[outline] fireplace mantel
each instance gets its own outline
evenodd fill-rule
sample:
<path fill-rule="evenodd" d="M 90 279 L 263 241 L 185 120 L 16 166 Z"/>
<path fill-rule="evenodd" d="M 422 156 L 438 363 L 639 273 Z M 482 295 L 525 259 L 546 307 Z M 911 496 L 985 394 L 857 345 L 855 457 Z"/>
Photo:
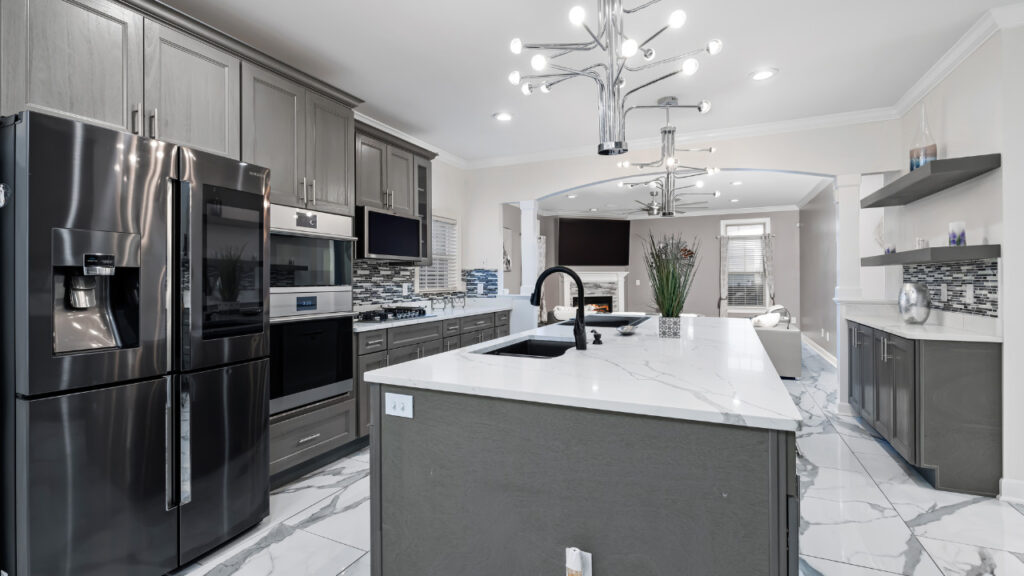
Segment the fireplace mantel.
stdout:
<path fill-rule="evenodd" d="M 614 282 L 616 286 L 614 298 L 614 312 L 623 312 L 625 305 L 625 278 L 629 273 L 625 271 L 576 271 L 585 285 L 589 283 L 607 283 Z M 564 277 L 562 281 L 562 301 L 566 306 L 571 305 L 572 301 L 572 287 L 574 283 L 570 278 Z"/>

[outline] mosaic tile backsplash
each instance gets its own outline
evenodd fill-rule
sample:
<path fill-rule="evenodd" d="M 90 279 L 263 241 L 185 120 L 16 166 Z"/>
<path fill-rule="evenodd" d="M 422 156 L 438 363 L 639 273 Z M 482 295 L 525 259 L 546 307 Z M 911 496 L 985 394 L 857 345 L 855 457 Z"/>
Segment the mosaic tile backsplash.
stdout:
<path fill-rule="evenodd" d="M 495 298 L 498 294 L 498 271 L 495 269 L 462 269 L 462 278 L 465 285 L 467 297 L 472 298 Z M 480 286 L 482 286 L 482 293 L 478 292 Z"/>
<path fill-rule="evenodd" d="M 933 264 L 906 265 L 903 269 L 905 282 L 919 282 L 927 286 L 932 301 L 931 308 L 946 311 L 993 317 L 999 317 L 999 272 L 997 259 L 976 261 Z M 967 285 L 974 285 L 974 304 L 966 304 L 965 289 Z M 941 284 L 946 284 L 948 300 L 944 302 L 940 301 Z"/>
<path fill-rule="evenodd" d="M 415 291 L 416 267 L 397 263 L 382 262 L 370 260 L 356 260 L 353 264 L 353 306 L 384 306 L 409 302 L 422 301 L 430 297 Z M 403 284 L 409 284 L 408 294 L 403 294 Z M 452 294 L 463 295 L 461 291 Z M 429 296 L 437 296 L 440 294 L 432 294 Z"/>

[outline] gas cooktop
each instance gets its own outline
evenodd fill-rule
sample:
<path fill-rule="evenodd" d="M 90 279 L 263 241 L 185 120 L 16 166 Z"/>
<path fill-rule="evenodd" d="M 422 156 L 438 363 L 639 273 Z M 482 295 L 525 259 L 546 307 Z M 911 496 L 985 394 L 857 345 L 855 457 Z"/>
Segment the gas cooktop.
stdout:
<path fill-rule="evenodd" d="M 413 319 L 418 318 L 428 317 L 427 311 L 424 307 L 410 306 L 395 306 L 393 307 L 383 307 L 379 309 L 360 312 L 357 318 L 359 321 L 370 322 L 381 322 L 391 320 Z"/>

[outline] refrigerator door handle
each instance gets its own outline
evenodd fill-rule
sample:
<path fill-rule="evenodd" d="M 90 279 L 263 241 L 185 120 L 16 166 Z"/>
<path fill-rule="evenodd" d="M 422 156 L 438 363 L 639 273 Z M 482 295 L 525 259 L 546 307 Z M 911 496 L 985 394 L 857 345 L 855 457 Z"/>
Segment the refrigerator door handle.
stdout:
<path fill-rule="evenodd" d="M 170 511 L 177 508 L 176 496 L 174 488 L 175 470 L 175 466 L 173 454 L 174 446 L 174 423 L 173 416 L 174 412 L 173 399 L 173 387 L 171 378 L 166 378 L 165 425 L 165 511 Z"/>
<path fill-rule="evenodd" d="M 180 475 L 179 504 L 183 506 L 191 502 L 191 448 L 190 425 L 191 393 L 191 384 L 188 378 L 183 378 L 181 383 L 180 404 Z"/>

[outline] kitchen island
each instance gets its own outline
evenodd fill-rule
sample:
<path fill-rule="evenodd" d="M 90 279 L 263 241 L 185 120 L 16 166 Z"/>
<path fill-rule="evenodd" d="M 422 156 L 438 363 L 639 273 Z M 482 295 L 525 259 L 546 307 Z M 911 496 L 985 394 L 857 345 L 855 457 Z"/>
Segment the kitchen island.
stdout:
<path fill-rule="evenodd" d="M 598 328 L 604 343 L 546 359 L 486 354 L 528 338 L 572 342 L 572 326 L 549 326 L 463 349 L 366 373 L 371 386 L 371 478 L 373 575 L 563 574 L 565 548 L 575 546 L 593 554 L 594 573 L 603 575 L 734 574 L 795 575 L 799 519 L 794 437 L 802 420 L 748 320 L 697 318 L 684 320 L 681 339 L 658 339 L 656 318 L 638 325 L 635 336 L 621 336 L 612 328 Z"/>

